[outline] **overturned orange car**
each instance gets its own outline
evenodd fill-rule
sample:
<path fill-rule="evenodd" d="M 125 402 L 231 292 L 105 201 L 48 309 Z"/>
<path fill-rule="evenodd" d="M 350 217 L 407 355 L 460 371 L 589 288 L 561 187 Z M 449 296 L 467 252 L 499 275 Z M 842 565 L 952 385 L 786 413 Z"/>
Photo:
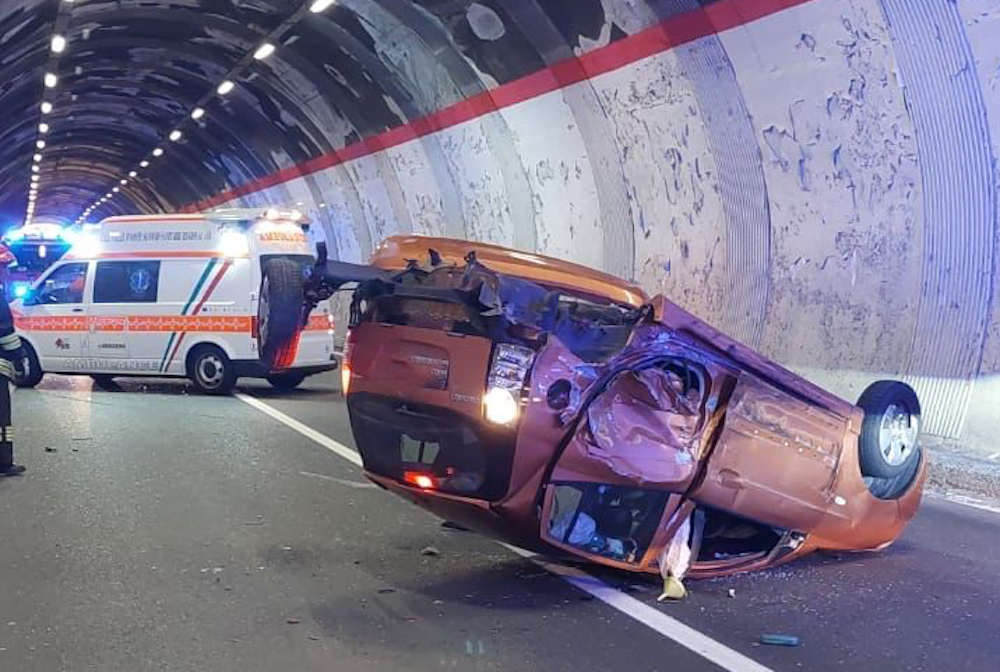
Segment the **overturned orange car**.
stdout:
<path fill-rule="evenodd" d="M 356 442 L 370 480 L 453 523 L 530 549 L 566 554 L 629 571 L 697 578 L 758 569 L 785 562 L 814 550 L 881 549 L 894 541 L 919 506 L 927 462 L 918 444 L 920 405 L 912 389 L 900 382 L 880 381 L 870 386 L 855 405 L 836 397 L 733 340 L 661 296 L 651 299 L 635 284 L 570 263 L 486 244 L 412 236 L 387 239 L 366 266 L 320 260 L 307 285 L 307 301 L 314 303 L 346 289 L 351 291 L 350 326 L 342 382 Z"/>

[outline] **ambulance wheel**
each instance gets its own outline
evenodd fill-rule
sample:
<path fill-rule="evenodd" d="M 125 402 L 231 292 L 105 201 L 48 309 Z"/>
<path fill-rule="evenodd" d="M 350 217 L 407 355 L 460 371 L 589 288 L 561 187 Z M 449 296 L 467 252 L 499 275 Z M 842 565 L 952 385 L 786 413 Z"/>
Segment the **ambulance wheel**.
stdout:
<path fill-rule="evenodd" d="M 268 261 L 264 267 L 258 305 L 258 337 L 260 356 L 264 363 L 272 366 L 281 355 L 293 346 L 300 330 L 304 296 L 304 278 L 299 263 L 290 259 L 276 258 Z"/>
<path fill-rule="evenodd" d="M 220 348 L 210 345 L 204 345 L 196 348 L 189 357 L 188 372 L 189 377 L 200 392 L 213 395 L 225 395 L 230 393 L 236 384 L 237 377 L 234 365 L 228 357 Z"/>
<path fill-rule="evenodd" d="M 105 389 L 114 388 L 116 384 L 113 376 L 108 374 L 94 374 L 90 376 L 97 386 Z"/>
<path fill-rule="evenodd" d="M 305 374 L 291 373 L 268 375 L 267 380 L 271 386 L 278 390 L 287 391 L 293 390 L 301 384 L 306 378 Z"/>
<path fill-rule="evenodd" d="M 38 385 L 41 381 L 44 375 L 39 362 L 36 352 L 30 344 L 22 340 L 23 347 L 25 351 L 28 361 L 28 371 L 24 377 L 15 375 L 13 382 L 18 388 L 32 388 Z"/>

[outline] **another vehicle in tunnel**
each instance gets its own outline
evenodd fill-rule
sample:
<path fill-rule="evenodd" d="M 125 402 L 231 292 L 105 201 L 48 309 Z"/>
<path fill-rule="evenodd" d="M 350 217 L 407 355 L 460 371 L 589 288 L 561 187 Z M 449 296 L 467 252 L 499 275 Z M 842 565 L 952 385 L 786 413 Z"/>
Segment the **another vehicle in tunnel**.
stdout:
<path fill-rule="evenodd" d="M 100 382 L 127 375 L 189 377 L 202 393 L 227 394 L 240 376 L 265 378 L 275 387 L 290 390 L 310 375 L 334 369 L 332 318 L 325 307 L 301 313 L 302 284 L 315 261 L 298 213 L 268 209 L 232 209 L 200 215 L 115 216 L 84 232 L 64 258 L 45 273 L 25 296 L 12 304 L 16 325 L 33 364 L 30 377 L 15 381 L 22 386 L 35 386 L 46 372 L 90 375 Z"/>
<path fill-rule="evenodd" d="M 444 239 L 393 237 L 381 244 L 368 266 L 321 262 L 306 289 L 313 303 L 354 282 L 343 384 L 352 427 L 367 475 L 379 485 L 457 524 L 531 548 L 564 552 L 602 564 L 638 572 L 663 573 L 679 543 L 691 552 L 690 576 L 710 576 L 771 566 L 819 549 L 881 549 L 896 539 L 919 505 L 927 464 L 918 443 L 920 408 L 915 393 L 903 383 L 882 380 L 872 385 L 855 405 L 838 398 L 732 340 L 661 296 L 650 300 L 639 286 L 574 264 L 494 246 Z"/>
<path fill-rule="evenodd" d="M 7 285 L 7 300 L 11 301 L 25 296 L 31 286 L 45 270 L 60 259 L 70 248 L 76 232 L 54 223 L 36 222 L 12 229 L 6 232 L 3 237 L 3 243 L 9 248 L 18 261 L 9 271 L 9 281 Z"/>

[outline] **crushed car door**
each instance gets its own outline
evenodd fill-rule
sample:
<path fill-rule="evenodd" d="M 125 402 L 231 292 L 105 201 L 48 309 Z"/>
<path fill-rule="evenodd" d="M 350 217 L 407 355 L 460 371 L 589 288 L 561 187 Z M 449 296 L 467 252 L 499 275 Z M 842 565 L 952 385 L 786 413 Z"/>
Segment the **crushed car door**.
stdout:
<path fill-rule="evenodd" d="M 729 401 L 722 431 L 710 456 L 705 477 L 690 496 L 700 504 L 735 513 L 752 520 L 781 528 L 808 531 L 820 520 L 834 496 L 832 490 L 846 431 L 847 420 L 748 373 L 742 373 Z"/>
<path fill-rule="evenodd" d="M 593 562 L 641 571 L 656 562 L 656 555 L 683 522 L 678 515 L 683 495 L 697 476 L 710 382 L 705 368 L 681 358 L 665 357 L 649 365 L 616 373 L 580 412 L 578 425 L 556 462 L 546 485 L 541 523 L 541 535 L 548 543 Z"/>

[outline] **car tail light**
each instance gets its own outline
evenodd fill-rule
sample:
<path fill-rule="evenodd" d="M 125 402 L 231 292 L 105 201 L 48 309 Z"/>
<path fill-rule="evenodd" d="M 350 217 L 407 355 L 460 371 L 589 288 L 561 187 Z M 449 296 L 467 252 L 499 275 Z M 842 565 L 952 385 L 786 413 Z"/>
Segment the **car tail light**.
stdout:
<path fill-rule="evenodd" d="M 515 421 L 520 413 L 523 389 L 535 356 L 534 351 L 525 347 L 502 343 L 495 348 L 489 374 L 486 393 L 483 398 L 484 413 L 487 420 L 495 424 L 508 425 Z"/>
<path fill-rule="evenodd" d="M 406 471 L 404 474 L 404 482 L 415 486 L 425 490 L 437 489 L 437 480 L 431 475 L 421 472 Z"/>
<path fill-rule="evenodd" d="M 341 366 L 341 381 L 342 393 L 345 397 L 348 394 L 350 386 L 352 374 L 351 362 L 350 358 L 353 342 L 353 333 L 349 330 L 344 348 Z"/>

